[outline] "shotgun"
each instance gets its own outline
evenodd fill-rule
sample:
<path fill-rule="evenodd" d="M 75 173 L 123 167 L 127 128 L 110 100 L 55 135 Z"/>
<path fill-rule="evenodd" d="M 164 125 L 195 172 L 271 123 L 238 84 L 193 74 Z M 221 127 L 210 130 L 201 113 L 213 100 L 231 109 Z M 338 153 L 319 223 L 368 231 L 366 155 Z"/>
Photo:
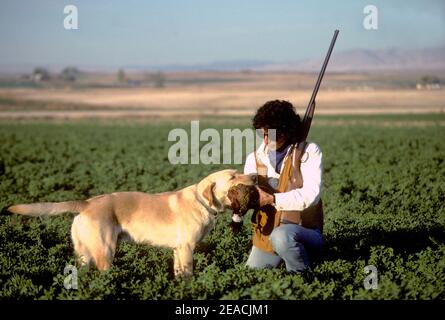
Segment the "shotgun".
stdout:
<path fill-rule="evenodd" d="M 318 91 L 322 80 L 334 46 L 339 32 L 339 30 L 335 30 L 331 43 L 326 56 L 319 75 L 314 89 L 308 105 L 302 122 L 303 126 L 301 141 L 305 141 L 308 135 L 315 109 L 315 102 Z"/>

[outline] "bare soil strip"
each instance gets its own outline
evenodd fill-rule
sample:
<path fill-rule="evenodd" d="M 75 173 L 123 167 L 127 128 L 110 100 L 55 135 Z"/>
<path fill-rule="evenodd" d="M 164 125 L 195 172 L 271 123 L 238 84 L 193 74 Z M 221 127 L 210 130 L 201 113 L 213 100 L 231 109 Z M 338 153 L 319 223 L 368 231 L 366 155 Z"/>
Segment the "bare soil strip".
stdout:
<path fill-rule="evenodd" d="M 292 102 L 300 114 L 304 111 L 311 92 L 307 89 L 298 91 L 271 89 L 256 90 L 243 88 L 218 88 L 181 88 L 152 89 L 148 88 L 63 90 L 64 89 L 0 89 L 0 119 L 80 119 L 99 118 L 108 119 L 131 118 L 191 118 L 211 116 L 251 117 L 256 109 L 266 101 L 274 99 L 284 99 Z M 388 90 L 324 90 L 318 95 L 316 112 L 320 115 L 356 115 L 445 113 L 445 90 L 432 90 L 428 91 L 407 89 Z"/>

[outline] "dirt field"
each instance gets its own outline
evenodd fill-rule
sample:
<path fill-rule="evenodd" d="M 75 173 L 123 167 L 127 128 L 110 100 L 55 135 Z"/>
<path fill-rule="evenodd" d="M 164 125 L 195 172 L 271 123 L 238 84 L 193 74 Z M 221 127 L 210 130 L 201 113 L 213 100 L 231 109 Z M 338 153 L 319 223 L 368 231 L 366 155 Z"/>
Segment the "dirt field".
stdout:
<path fill-rule="evenodd" d="M 0 88 L 0 118 L 120 118 L 161 117 L 174 118 L 179 117 L 220 116 L 249 116 L 267 100 L 282 99 L 291 101 L 301 115 L 304 111 L 311 94 L 316 75 L 307 74 L 297 75 L 282 74 L 252 75 L 242 73 L 232 74 L 189 74 L 169 75 L 170 79 L 165 88 L 154 88 L 150 86 L 95 88 L 86 84 L 81 87 L 77 86 L 33 88 Z M 380 75 L 379 77 L 359 74 L 336 74 L 327 76 L 317 98 L 317 114 L 333 115 L 338 114 L 380 114 L 403 113 L 445 113 L 445 90 L 415 90 L 413 83 L 418 76 L 396 76 Z"/>

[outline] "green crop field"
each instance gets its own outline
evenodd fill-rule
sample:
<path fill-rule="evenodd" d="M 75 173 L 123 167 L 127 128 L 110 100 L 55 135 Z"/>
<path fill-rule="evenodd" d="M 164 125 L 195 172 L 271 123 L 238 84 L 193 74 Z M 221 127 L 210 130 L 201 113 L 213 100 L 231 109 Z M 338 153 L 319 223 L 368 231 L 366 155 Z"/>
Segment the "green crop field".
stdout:
<path fill-rule="evenodd" d="M 216 227 L 199 245 L 194 255 L 195 275 L 189 280 L 173 279 L 173 250 L 125 242 L 119 245 L 112 268 L 107 272 L 79 270 L 79 286 L 77 290 L 64 289 L 64 267 L 75 262 L 69 231 L 73 214 L 49 217 L 0 216 L 0 299 L 445 299 L 445 134 L 444 115 L 420 116 L 404 116 L 400 118 L 395 116 L 361 117 L 334 117 L 338 124 L 329 125 L 330 117 L 319 117 L 323 124 L 312 127 L 310 140 L 318 143 L 323 151 L 324 165 L 323 198 L 325 209 L 325 231 L 326 243 L 322 257 L 310 271 L 302 275 L 287 274 L 283 266 L 275 270 L 249 270 L 244 266 L 251 244 L 249 218 L 240 234 L 234 236 L 227 227 L 230 220 L 230 211 L 219 216 Z M 168 161 L 168 149 L 173 143 L 167 140 L 169 130 L 176 127 L 189 128 L 190 123 L 110 123 L 100 122 L 54 123 L 46 122 L 14 123 L 0 122 L 0 209 L 15 203 L 82 199 L 109 192 L 134 190 L 148 192 L 176 190 L 197 182 L 211 172 L 224 168 L 234 167 L 241 170 L 243 165 L 171 165 Z M 203 125 L 220 129 L 249 127 L 249 120 L 215 121 L 209 119 Z M 364 288 L 365 270 L 366 265 L 375 265 L 378 271 L 378 288 L 370 291 Z M 379 121 L 385 121 L 386 126 L 378 126 Z"/>

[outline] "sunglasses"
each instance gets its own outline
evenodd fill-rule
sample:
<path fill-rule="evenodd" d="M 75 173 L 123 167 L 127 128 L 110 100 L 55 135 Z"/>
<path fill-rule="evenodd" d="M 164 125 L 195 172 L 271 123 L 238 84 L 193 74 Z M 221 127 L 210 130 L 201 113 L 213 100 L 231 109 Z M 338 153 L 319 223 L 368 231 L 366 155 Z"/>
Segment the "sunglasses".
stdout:
<path fill-rule="evenodd" d="M 263 138 L 269 137 L 269 133 L 268 130 L 270 129 L 259 129 L 263 136 Z M 280 138 L 284 137 L 284 134 L 276 131 L 275 134 L 276 134 L 276 138 Z"/>

